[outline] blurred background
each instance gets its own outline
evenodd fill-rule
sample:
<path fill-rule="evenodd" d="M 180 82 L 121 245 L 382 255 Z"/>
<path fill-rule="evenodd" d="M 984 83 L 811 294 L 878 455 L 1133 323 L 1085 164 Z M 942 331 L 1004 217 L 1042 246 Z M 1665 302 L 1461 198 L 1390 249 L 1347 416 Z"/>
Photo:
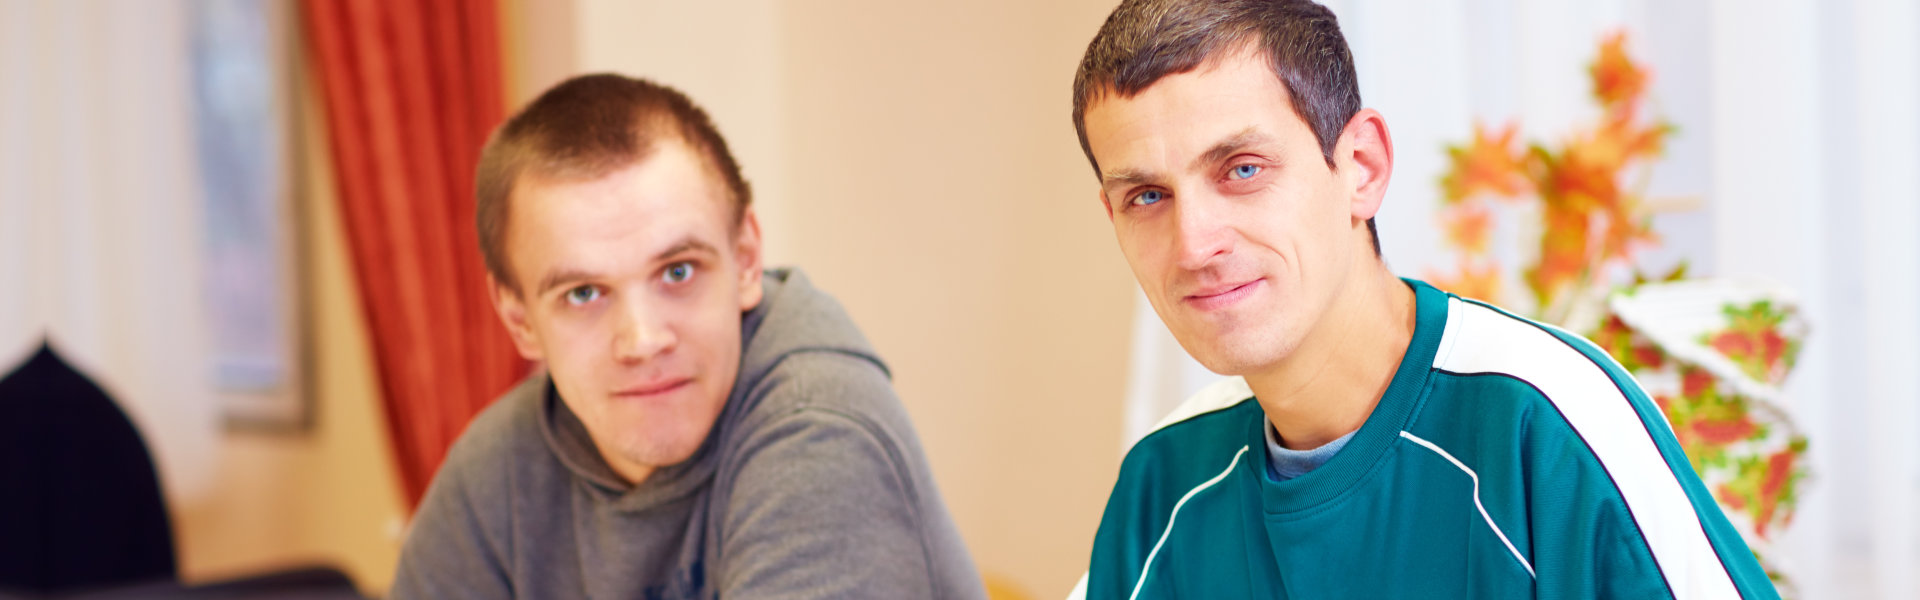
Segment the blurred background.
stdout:
<path fill-rule="evenodd" d="M 109 394 L 138 429 L 158 469 L 181 580 L 191 585 L 306 565 L 335 566 L 370 597 L 389 586 L 411 508 L 467 419 L 525 372 L 487 306 L 471 223 L 473 161 L 492 126 L 547 87 L 573 74 L 613 70 L 679 87 L 712 113 L 752 182 L 772 264 L 798 264 L 845 305 L 889 362 L 949 506 L 996 597 L 1059 598 L 1082 570 L 1123 449 L 1187 392 L 1214 378 L 1185 357 L 1144 303 L 1114 242 L 1069 118 L 1069 88 L 1079 57 L 1115 0 L 925 2 L 830 0 L 705 3 L 638 0 L 0 0 L 0 374 L 48 346 Z M 1634 223 L 1632 251 L 1591 255 L 1592 290 L 1686 266 L 1686 278 L 1760 284 L 1807 326 L 1789 370 L 1753 400 L 1807 442 L 1794 455 L 1798 495 L 1781 505 L 1789 525 L 1767 537 L 1769 557 L 1802 598 L 1914 598 L 1920 587 L 1920 240 L 1920 11 L 1909 0 L 1548 0 L 1335 0 L 1368 104 L 1386 114 L 1399 161 L 1379 226 L 1386 259 L 1397 273 L 1550 313 L 1524 265 L 1548 262 L 1555 180 L 1528 166 L 1575 156 L 1623 107 L 1596 100 L 1608 72 L 1640 80 L 1631 118 L 1665 134 L 1603 174 L 1621 187 L 1611 224 Z M 1516 181 L 1475 221 L 1443 178 L 1476 171 L 1475 151 L 1488 149 Z M 1630 56 L 1632 69 L 1601 60 L 1608 39 Z"/>

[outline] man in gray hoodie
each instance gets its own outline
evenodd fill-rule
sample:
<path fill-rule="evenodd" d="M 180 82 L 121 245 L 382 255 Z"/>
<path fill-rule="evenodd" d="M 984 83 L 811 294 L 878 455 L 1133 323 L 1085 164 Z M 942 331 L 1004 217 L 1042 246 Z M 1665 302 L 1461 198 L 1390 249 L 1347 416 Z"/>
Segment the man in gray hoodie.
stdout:
<path fill-rule="evenodd" d="M 545 366 L 477 417 L 453 448 L 417 511 L 391 592 L 394 598 L 982 598 L 982 584 L 937 491 L 907 415 L 891 389 L 888 370 L 839 305 L 796 270 L 762 270 L 760 232 L 740 170 L 706 115 L 676 90 L 616 75 L 591 75 L 562 82 L 502 126 L 488 143 L 478 167 L 478 228 L 498 312 L 523 355 Z"/>

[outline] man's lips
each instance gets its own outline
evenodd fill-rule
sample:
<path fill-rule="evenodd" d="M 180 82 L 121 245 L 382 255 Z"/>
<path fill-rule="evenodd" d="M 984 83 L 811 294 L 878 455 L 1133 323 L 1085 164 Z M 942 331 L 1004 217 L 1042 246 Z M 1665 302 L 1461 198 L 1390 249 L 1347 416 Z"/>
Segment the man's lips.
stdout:
<path fill-rule="evenodd" d="M 644 383 L 631 387 L 618 390 L 613 393 L 614 397 L 627 398 L 642 398 L 653 397 L 677 390 L 691 383 L 692 377 L 682 377 L 658 380 Z"/>
<path fill-rule="evenodd" d="M 1207 287 L 1184 297 L 1183 301 L 1195 308 L 1206 311 L 1227 307 L 1254 293 L 1264 281 L 1263 277 L 1243 282 L 1222 284 Z"/>

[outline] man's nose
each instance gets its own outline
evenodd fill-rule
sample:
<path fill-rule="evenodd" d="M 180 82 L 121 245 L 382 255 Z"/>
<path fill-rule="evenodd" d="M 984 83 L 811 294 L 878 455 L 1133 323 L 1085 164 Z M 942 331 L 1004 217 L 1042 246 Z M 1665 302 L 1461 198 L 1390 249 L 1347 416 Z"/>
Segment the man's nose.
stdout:
<path fill-rule="evenodd" d="M 642 302 L 628 300 L 621 303 L 618 316 L 617 331 L 614 337 L 614 354 L 616 359 L 624 363 L 637 363 L 646 361 L 671 350 L 677 343 L 677 336 L 661 313 Z"/>
<path fill-rule="evenodd" d="M 1231 248 L 1231 223 L 1227 222 L 1229 216 L 1220 198 L 1199 194 L 1177 198 L 1173 205 L 1176 229 L 1174 238 L 1178 267 L 1188 270 L 1198 270 L 1207 267 L 1215 258 L 1228 252 Z"/>

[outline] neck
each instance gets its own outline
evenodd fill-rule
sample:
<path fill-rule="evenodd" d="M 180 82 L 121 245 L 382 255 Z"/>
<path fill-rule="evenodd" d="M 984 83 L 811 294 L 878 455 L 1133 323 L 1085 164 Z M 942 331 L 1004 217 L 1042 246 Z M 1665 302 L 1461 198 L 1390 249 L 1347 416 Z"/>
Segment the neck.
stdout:
<path fill-rule="evenodd" d="M 1313 449 L 1361 428 L 1390 384 L 1412 338 L 1416 314 L 1414 292 L 1378 262 L 1370 260 L 1329 305 L 1325 314 L 1285 359 L 1261 372 L 1246 374 L 1246 378 L 1284 446 L 1295 450 Z"/>

